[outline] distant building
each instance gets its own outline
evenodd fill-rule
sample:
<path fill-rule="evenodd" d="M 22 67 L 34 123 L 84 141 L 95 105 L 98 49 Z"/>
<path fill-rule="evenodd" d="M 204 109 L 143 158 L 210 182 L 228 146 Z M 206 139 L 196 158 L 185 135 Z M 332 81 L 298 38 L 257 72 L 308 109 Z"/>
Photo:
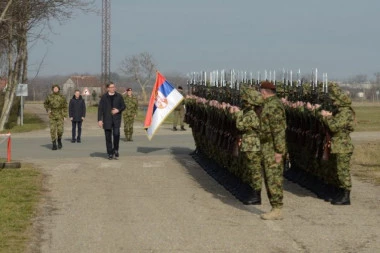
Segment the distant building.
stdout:
<path fill-rule="evenodd" d="M 97 103 L 99 99 L 99 97 L 102 93 L 103 92 L 103 88 L 100 80 L 95 76 L 71 76 L 62 86 L 62 94 L 66 96 L 67 100 L 71 99 L 74 94 L 74 92 L 76 89 L 80 90 L 82 97 L 87 100 L 85 101 L 88 102 L 93 103 Z"/>
<path fill-rule="evenodd" d="M 7 86 L 7 79 L 4 79 L 0 78 L 0 91 L 5 92 L 5 90 Z"/>

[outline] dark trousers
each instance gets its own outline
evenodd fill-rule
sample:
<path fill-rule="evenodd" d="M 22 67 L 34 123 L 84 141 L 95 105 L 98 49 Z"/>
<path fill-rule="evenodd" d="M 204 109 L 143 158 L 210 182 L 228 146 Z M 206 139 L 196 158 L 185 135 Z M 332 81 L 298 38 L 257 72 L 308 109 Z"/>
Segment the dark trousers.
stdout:
<path fill-rule="evenodd" d="M 72 121 L 72 140 L 78 139 L 76 140 L 81 140 L 82 123 L 82 121 Z M 76 129 L 78 129 L 78 134 L 76 139 L 76 137 Z"/>
<path fill-rule="evenodd" d="M 120 128 L 116 128 L 114 127 L 111 129 L 104 129 L 105 133 L 106 144 L 107 152 L 110 155 L 114 153 L 114 150 L 119 150 L 120 131 Z M 113 136 L 113 140 L 112 142 L 112 138 Z"/>

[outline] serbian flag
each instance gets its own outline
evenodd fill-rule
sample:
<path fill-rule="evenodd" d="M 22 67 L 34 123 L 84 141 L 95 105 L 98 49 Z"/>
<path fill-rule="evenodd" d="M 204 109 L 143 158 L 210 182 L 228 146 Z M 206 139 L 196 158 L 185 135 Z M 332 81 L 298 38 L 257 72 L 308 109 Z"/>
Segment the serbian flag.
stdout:
<path fill-rule="evenodd" d="M 156 74 L 156 80 L 152 92 L 147 110 L 147 112 L 144 123 L 144 127 L 147 133 L 148 138 L 150 141 L 158 128 L 169 114 L 178 106 L 184 98 L 179 91 L 174 88 L 166 79 L 162 74 L 157 71 Z"/>

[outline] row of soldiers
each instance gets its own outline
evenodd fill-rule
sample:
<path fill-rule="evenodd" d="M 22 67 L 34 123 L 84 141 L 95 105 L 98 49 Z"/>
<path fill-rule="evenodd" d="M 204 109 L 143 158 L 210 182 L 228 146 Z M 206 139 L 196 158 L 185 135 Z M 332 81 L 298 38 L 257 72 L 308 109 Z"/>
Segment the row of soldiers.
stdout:
<path fill-rule="evenodd" d="M 349 164 L 353 149 L 349 134 L 353 131 L 353 126 L 355 114 L 351 106 L 351 98 L 337 84 L 333 83 L 326 84 L 326 89 L 323 93 L 324 83 L 316 86 L 314 91 L 313 85 L 303 85 L 301 95 L 299 92 L 301 87 L 288 87 L 278 84 L 274 86 L 286 115 L 286 154 L 284 158 L 285 176 L 316 192 L 319 196 L 324 198 L 333 204 L 342 205 L 350 204 L 351 180 L 349 170 Z M 249 85 L 242 85 L 239 90 L 223 87 L 218 88 L 193 85 L 191 94 L 186 102 L 186 112 L 185 119 L 192 129 L 196 147 L 196 151 L 204 157 L 213 161 L 218 165 L 218 170 L 226 170 L 232 176 L 240 179 L 239 183 L 229 188 L 246 204 L 252 204 L 252 192 L 261 186 L 262 173 L 260 169 L 251 168 L 255 166 L 261 168 L 264 154 L 261 153 L 259 159 L 244 151 L 245 145 L 254 146 L 262 152 L 262 148 L 260 143 L 242 142 L 245 136 L 253 135 L 262 133 L 261 124 L 257 130 L 252 124 L 251 128 L 244 129 L 240 126 L 242 121 L 242 111 L 250 111 L 250 115 L 245 113 L 243 118 L 252 117 L 252 112 L 262 121 L 262 110 L 264 103 L 256 87 Z M 277 112 L 270 116 L 276 117 Z"/>

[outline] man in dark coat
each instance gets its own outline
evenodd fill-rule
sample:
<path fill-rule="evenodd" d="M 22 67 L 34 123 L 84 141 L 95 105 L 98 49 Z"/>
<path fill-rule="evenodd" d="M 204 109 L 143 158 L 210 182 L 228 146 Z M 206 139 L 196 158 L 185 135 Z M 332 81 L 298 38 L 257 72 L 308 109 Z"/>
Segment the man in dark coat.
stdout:
<path fill-rule="evenodd" d="M 82 123 L 85 118 L 86 114 L 86 106 L 84 100 L 83 100 L 79 90 L 75 90 L 75 92 L 69 104 L 69 115 L 70 119 L 72 122 L 72 138 L 71 143 L 76 143 L 74 142 L 80 143 L 81 141 Z M 78 129 L 77 136 L 76 138 L 76 129 Z"/>
<path fill-rule="evenodd" d="M 115 156 L 116 160 L 119 156 L 119 148 L 120 132 L 122 113 L 126 108 L 122 95 L 116 92 L 116 87 L 114 83 L 110 82 L 110 83 L 106 85 L 107 91 L 105 94 L 103 94 L 100 100 L 98 108 L 98 123 L 99 127 L 104 129 L 105 133 L 106 144 L 108 156 L 110 160 Z M 113 143 L 112 140 L 112 135 L 113 137 Z"/>

